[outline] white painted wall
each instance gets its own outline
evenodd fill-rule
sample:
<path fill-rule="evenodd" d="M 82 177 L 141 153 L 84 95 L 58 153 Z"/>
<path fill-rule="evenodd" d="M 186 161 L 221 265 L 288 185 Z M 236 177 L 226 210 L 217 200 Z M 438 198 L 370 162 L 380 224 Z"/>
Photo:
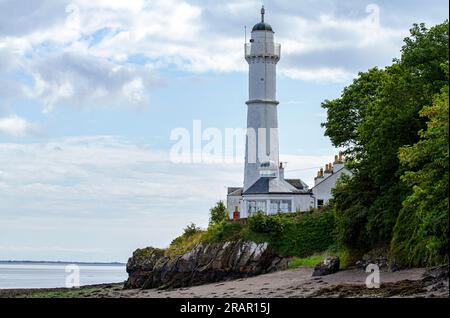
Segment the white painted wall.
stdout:
<path fill-rule="evenodd" d="M 294 195 L 293 198 L 294 204 L 294 208 L 292 212 L 297 212 L 295 211 L 299 210 L 302 212 L 310 210 L 312 207 L 313 209 L 315 205 L 314 198 L 310 195 L 304 194 L 302 195 Z"/>
<path fill-rule="evenodd" d="M 332 194 L 331 190 L 335 187 L 336 183 L 342 175 L 342 174 L 346 174 L 350 176 L 353 175 L 351 171 L 344 167 L 338 171 L 332 174 L 327 178 L 326 178 L 318 184 L 312 188 L 313 195 L 315 199 L 315 205 L 317 208 L 317 200 L 324 200 L 324 204 L 328 203 L 328 201 L 332 198 Z"/>

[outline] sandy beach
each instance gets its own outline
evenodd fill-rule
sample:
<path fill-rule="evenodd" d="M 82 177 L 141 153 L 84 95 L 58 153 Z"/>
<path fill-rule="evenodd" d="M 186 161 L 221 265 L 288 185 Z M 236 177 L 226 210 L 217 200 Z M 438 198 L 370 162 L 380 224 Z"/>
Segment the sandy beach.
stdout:
<path fill-rule="evenodd" d="M 312 268 L 302 267 L 248 278 L 190 287 L 167 290 L 152 289 L 146 290 L 135 289 L 131 290 L 123 290 L 123 284 L 109 284 L 89 286 L 73 289 L 15 290 L 0 290 L 0 297 L 74 297 L 105 298 L 203 298 L 207 297 L 220 298 L 242 297 L 247 298 L 259 298 L 292 297 L 296 298 L 313 297 L 448 297 L 448 279 L 438 284 L 427 284 L 422 277 L 427 269 L 421 268 L 410 269 L 393 272 L 380 272 L 381 288 L 368 289 L 365 284 L 367 273 L 359 269 L 352 269 L 344 270 L 334 274 L 318 277 L 312 277 Z"/>

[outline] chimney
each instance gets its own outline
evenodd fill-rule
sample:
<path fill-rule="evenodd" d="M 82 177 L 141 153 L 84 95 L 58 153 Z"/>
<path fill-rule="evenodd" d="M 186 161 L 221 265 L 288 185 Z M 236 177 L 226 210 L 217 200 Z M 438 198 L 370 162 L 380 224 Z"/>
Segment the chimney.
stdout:
<path fill-rule="evenodd" d="M 338 153 L 340 154 L 335 156 L 335 160 L 333 168 L 333 173 L 334 173 L 340 170 L 344 167 L 344 162 L 343 153 L 341 152 Z"/>
<path fill-rule="evenodd" d="M 279 177 L 280 179 L 284 179 L 284 167 L 283 162 L 280 162 L 279 167 Z"/>
<path fill-rule="evenodd" d="M 332 174 L 332 164 L 330 163 L 328 164 L 326 164 L 326 170 L 325 168 L 324 178 L 326 178 Z"/>
<path fill-rule="evenodd" d="M 317 175 L 314 179 L 314 185 L 316 185 L 320 183 L 323 179 L 323 168 L 320 168 L 320 170 L 318 170 Z"/>

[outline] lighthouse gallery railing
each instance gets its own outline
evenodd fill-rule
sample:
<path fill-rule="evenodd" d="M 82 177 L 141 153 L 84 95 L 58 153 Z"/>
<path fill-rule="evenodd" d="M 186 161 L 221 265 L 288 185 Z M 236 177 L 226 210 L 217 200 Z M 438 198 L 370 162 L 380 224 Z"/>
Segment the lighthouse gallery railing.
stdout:
<path fill-rule="evenodd" d="M 246 43 L 245 45 L 244 43 L 245 49 L 245 57 L 246 59 L 252 57 L 271 57 L 280 58 L 281 49 L 281 45 L 277 43 Z"/>

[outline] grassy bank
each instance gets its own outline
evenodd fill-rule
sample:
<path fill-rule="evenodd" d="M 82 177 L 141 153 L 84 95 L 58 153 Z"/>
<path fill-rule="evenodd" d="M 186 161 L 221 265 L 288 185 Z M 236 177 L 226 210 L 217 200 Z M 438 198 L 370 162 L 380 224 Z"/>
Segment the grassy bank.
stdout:
<path fill-rule="evenodd" d="M 333 232 L 334 226 L 334 217 L 332 211 L 328 209 L 322 210 L 312 210 L 307 212 L 287 213 L 282 213 L 270 216 L 259 213 L 249 218 L 246 224 L 235 222 L 228 223 L 224 221 L 216 223 L 210 224 L 207 230 L 202 230 L 192 225 L 187 227 L 182 235 L 173 240 L 166 252 L 169 255 L 179 255 L 189 250 L 195 245 L 199 243 L 214 243 L 240 240 L 253 241 L 257 243 L 267 242 L 272 249 L 280 255 L 285 256 L 294 256 L 299 259 L 309 257 L 313 255 L 326 255 L 325 250 L 329 254 L 337 255 L 338 249 L 334 247 L 335 243 Z M 317 256 L 314 260 L 321 259 Z"/>

